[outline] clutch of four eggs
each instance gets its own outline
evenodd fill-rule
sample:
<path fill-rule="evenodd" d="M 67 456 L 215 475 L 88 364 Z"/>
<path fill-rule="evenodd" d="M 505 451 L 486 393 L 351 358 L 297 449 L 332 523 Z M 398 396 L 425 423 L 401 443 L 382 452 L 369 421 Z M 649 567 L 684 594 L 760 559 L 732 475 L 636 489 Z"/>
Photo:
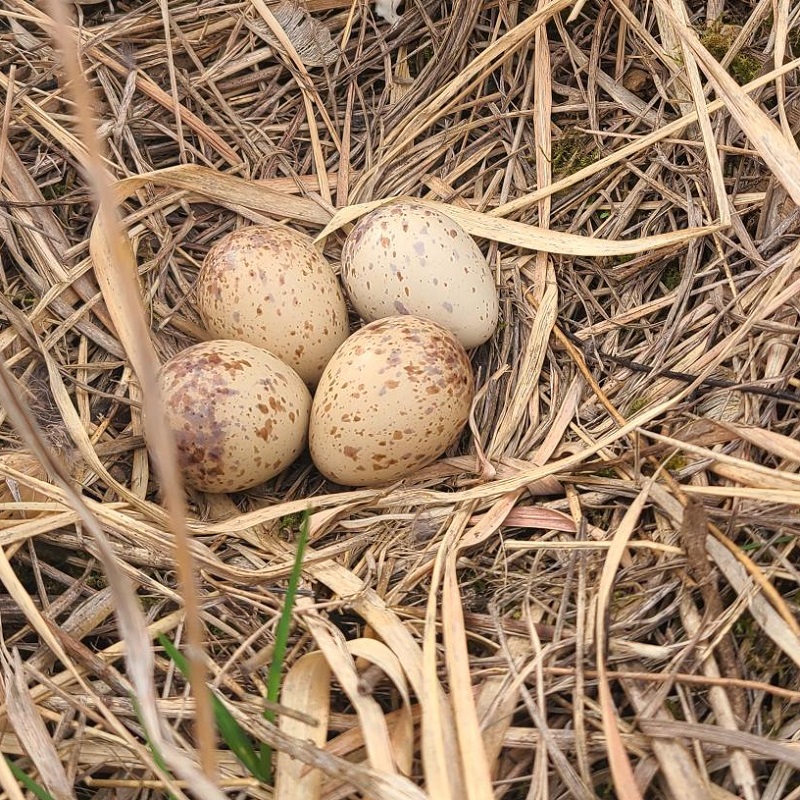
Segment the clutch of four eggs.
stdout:
<path fill-rule="evenodd" d="M 221 238 L 206 255 L 197 283 L 197 309 L 213 339 L 187 348 L 164 364 L 159 375 L 169 423 L 175 434 L 184 477 L 190 486 L 206 492 L 233 492 L 250 488 L 284 471 L 308 445 L 315 465 L 326 478 L 346 486 L 370 486 L 403 478 L 438 458 L 458 437 L 467 420 L 474 393 L 474 381 L 467 351 L 490 339 L 497 325 L 499 306 L 494 279 L 484 257 L 472 238 L 449 217 L 426 205 L 406 202 L 385 205 L 362 218 L 349 234 L 342 252 L 341 279 L 353 308 L 367 324 L 350 335 L 346 298 L 334 271 L 307 236 L 285 226 L 249 226 Z"/>

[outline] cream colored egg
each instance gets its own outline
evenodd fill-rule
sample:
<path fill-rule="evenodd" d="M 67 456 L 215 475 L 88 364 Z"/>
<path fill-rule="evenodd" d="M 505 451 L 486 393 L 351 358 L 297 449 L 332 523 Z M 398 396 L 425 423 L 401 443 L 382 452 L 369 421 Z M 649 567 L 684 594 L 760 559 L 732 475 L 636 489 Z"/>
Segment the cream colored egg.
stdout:
<path fill-rule="evenodd" d="M 316 250 L 310 238 L 288 227 L 258 225 L 239 229 L 221 238 L 209 251 L 204 261 L 197 283 L 197 308 L 208 330 L 216 337 L 246 341 L 268 350 L 290 365 L 308 385 L 314 386 L 331 356 L 349 334 L 348 317 L 344 296 L 334 273 L 325 258 Z"/>
<path fill-rule="evenodd" d="M 499 300 L 493 277 L 485 258 L 471 237 L 453 220 L 431 207 L 412 201 L 401 201 L 382 206 L 362 218 L 347 238 L 342 255 L 342 280 L 354 308 L 366 322 L 401 313 L 431 318 L 454 333 L 465 348 L 471 349 L 485 342 L 493 335 L 498 322 Z"/>
<path fill-rule="evenodd" d="M 292 369 L 271 353 L 248 343 L 231 340 L 214 340 L 189 347 L 165 363 L 158 374 L 167 420 L 176 437 L 181 467 L 188 485 L 205 492 L 233 492 L 250 488 L 282 472 L 298 457 L 305 447 L 311 397 L 306 385 Z"/>
<path fill-rule="evenodd" d="M 474 383 L 470 362 L 464 348 L 451 333 L 433 321 L 409 315 L 389 317 L 370 323 L 352 335 L 337 351 L 322 376 L 313 402 L 309 434 L 311 456 L 319 470 L 329 479 L 343 485 L 369 486 L 403 478 L 432 462 L 454 443 L 467 421 L 474 393 Z"/>

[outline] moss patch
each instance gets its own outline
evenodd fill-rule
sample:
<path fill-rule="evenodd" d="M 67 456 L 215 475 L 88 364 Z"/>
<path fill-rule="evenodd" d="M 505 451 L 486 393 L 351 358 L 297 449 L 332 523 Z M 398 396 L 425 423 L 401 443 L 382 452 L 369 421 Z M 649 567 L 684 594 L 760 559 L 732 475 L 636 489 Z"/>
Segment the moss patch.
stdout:
<path fill-rule="evenodd" d="M 558 178 L 565 177 L 576 173 L 599 160 L 601 155 L 593 137 L 580 131 L 572 129 L 564 132 L 561 136 L 554 139 L 552 144 L 551 165 L 553 175 Z"/>
<path fill-rule="evenodd" d="M 707 28 L 698 32 L 701 42 L 716 60 L 721 62 L 727 54 L 741 30 L 741 26 L 722 23 L 721 21 L 715 21 Z M 761 61 L 744 51 L 737 53 L 728 67 L 729 74 L 741 85 L 748 83 L 756 77 L 761 68 Z"/>

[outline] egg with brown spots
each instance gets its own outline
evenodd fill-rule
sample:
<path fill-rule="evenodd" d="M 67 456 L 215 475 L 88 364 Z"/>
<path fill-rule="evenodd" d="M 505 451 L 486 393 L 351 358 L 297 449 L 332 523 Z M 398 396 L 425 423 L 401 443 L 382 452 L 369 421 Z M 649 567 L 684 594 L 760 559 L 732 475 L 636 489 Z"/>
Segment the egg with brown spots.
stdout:
<path fill-rule="evenodd" d="M 499 300 L 493 277 L 485 258 L 471 237 L 452 219 L 430 206 L 414 201 L 399 201 L 382 206 L 363 217 L 347 237 L 342 254 L 342 280 L 354 308 L 366 322 L 393 315 L 410 314 L 432 319 L 454 333 L 465 348 L 471 349 L 485 342 L 493 335 L 498 322 Z"/>
<path fill-rule="evenodd" d="M 285 470 L 304 450 L 311 404 L 311 394 L 297 373 L 271 353 L 248 343 L 231 340 L 215 340 L 197 344 L 182 351 L 164 364 L 159 371 L 159 381 L 167 420 L 176 438 L 180 464 L 187 484 L 198 490 L 212 493 L 241 491 L 263 482 Z"/>
<path fill-rule="evenodd" d="M 323 373 L 312 406 L 309 435 L 311 457 L 322 474 L 336 483 L 352 486 L 370 486 L 400 479 L 433 462 L 457 439 L 467 420 L 474 394 L 474 384 L 470 361 L 463 347 L 452 333 L 433 321 L 409 315 L 389 317 L 370 323 L 352 335 L 336 352 Z"/>
<path fill-rule="evenodd" d="M 292 367 L 309 386 L 315 386 L 327 362 L 349 333 L 348 315 L 344 296 L 333 270 L 309 237 L 288 227 L 256 225 L 241 228 L 222 237 L 206 254 L 197 284 L 197 308 L 206 327 L 216 337 L 246 341 L 270 351 Z"/>

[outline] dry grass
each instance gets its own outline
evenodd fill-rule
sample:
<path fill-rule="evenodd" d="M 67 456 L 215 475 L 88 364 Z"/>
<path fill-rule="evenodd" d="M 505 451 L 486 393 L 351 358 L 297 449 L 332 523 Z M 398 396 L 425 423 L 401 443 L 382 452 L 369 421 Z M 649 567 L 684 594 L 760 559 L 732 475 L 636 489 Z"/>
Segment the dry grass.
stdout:
<path fill-rule="evenodd" d="M 800 249 L 800 91 L 796 85 L 800 8 L 796 3 L 569 2 L 406 2 L 401 22 L 392 27 L 348 0 L 309 0 L 305 10 L 258 1 L 77 5 L 78 26 L 57 32 L 43 5 L 7 0 L 0 7 L 0 281 L 0 344 L 8 370 L 2 382 L 2 447 L 29 450 L 0 460 L 2 752 L 57 798 L 242 797 L 307 800 L 342 798 L 734 798 L 800 798 L 800 626 L 798 622 L 800 506 Z M 190 495 L 187 540 L 178 482 L 157 480 L 144 445 L 142 412 L 152 365 L 203 336 L 191 291 L 204 253 L 219 235 L 247 222 L 283 220 L 316 236 L 335 264 L 348 225 L 373 204 L 401 193 L 441 204 L 479 240 L 498 278 L 503 320 L 495 338 L 472 355 L 481 390 L 460 447 L 411 479 L 383 490 L 344 491 L 323 481 L 306 460 L 267 485 L 233 498 Z M 276 787 L 259 786 L 202 723 L 207 697 L 189 688 L 157 644 L 159 632 L 183 644 L 201 625 L 208 657 L 195 662 L 244 728 L 279 751 Z M 311 537 L 287 660 L 279 728 L 263 719 L 266 669 L 294 555 L 299 512 L 312 508 Z M 98 142 L 60 59 L 73 35 L 80 42 L 84 72 L 98 99 Z M 122 289 L 131 252 L 138 268 L 144 306 Z M 26 796 L 0 759 L 0 782 L 9 798 Z M 157 459 L 168 467 L 170 447 L 160 442 Z"/>

